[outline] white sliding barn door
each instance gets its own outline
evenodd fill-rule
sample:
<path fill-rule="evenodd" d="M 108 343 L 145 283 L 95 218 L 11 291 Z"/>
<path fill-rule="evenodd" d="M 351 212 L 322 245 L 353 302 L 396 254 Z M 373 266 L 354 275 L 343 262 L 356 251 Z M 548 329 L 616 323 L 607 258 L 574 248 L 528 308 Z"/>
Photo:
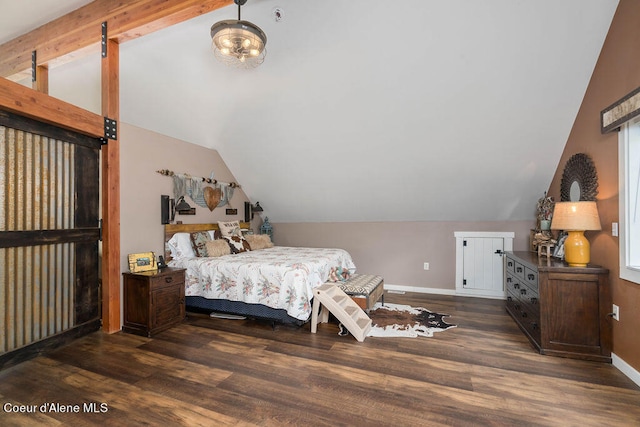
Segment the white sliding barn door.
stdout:
<path fill-rule="evenodd" d="M 456 294 L 494 298 L 505 298 L 504 281 L 504 261 L 503 252 L 512 250 L 512 241 L 515 233 L 484 233 L 470 232 L 466 233 L 456 232 L 457 259 L 456 264 Z"/>

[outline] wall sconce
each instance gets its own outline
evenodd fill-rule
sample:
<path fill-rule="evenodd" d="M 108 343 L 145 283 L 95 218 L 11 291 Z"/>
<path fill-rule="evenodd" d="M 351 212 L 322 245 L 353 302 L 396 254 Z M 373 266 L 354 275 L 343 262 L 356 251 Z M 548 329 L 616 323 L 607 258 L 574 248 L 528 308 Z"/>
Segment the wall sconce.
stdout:
<path fill-rule="evenodd" d="M 195 215 L 195 208 L 193 208 L 185 201 L 184 196 L 181 196 L 177 201 L 175 206 L 175 210 L 178 214 L 183 215 Z"/>
<path fill-rule="evenodd" d="M 246 222 L 250 222 L 254 217 L 254 213 L 259 212 L 263 212 L 263 209 L 257 201 L 255 205 L 253 205 L 249 202 L 245 202 L 244 205 L 245 209 L 244 216 L 244 221 Z"/>
<path fill-rule="evenodd" d="M 168 195 L 161 195 L 161 224 L 169 224 L 174 220 L 175 216 L 175 206 L 174 199 L 170 199 Z"/>
<path fill-rule="evenodd" d="M 601 226 L 597 209 L 596 202 L 592 201 L 581 201 L 577 202 L 557 202 L 555 205 L 552 220 L 551 229 L 568 231 L 568 236 L 564 242 L 565 260 L 571 267 L 586 267 L 590 260 L 590 245 L 588 240 L 584 236 L 584 231 L 589 230 L 601 230 Z"/>

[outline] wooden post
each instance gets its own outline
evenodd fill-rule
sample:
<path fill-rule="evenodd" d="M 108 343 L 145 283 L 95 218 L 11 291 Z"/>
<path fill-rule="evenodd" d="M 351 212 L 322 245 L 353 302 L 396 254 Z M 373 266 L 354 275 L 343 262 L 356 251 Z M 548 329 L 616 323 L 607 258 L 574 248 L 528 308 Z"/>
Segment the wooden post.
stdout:
<path fill-rule="evenodd" d="M 109 139 L 102 151 L 102 179 L 103 231 L 102 256 L 102 303 L 103 331 L 110 333 L 120 331 L 120 186 L 119 139 Z M 119 129 L 119 44 L 114 40 L 108 39 L 106 56 L 102 57 L 102 112 L 104 116 L 116 121 Z"/>
<path fill-rule="evenodd" d="M 48 94 L 48 66 L 36 66 L 36 80 L 32 84 L 32 89 L 45 94 Z"/>

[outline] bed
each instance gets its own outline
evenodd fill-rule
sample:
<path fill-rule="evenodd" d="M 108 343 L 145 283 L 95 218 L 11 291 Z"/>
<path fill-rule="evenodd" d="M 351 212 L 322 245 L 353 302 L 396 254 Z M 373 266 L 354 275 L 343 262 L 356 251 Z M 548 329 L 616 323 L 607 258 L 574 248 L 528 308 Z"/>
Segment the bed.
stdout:
<path fill-rule="evenodd" d="M 206 231 L 213 235 L 213 231 L 218 229 L 218 224 L 166 224 L 165 229 L 165 255 L 169 266 L 186 269 L 185 291 L 187 311 L 214 311 L 285 323 L 303 324 L 310 319 L 312 306 L 313 289 L 328 281 L 331 269 L 336 267 L 354 273 L 355 266 L 349 253 L 343 249 L 331 248 L 309 248 L 280 246 L 215 257 L 199 257 L 187 252 L 173 259 L 171 249 L 175 249 L 176 238 L 184 240 L 188 234 Z M 248 228 L 248 224 L 241 223 L 241 228 Z"/>

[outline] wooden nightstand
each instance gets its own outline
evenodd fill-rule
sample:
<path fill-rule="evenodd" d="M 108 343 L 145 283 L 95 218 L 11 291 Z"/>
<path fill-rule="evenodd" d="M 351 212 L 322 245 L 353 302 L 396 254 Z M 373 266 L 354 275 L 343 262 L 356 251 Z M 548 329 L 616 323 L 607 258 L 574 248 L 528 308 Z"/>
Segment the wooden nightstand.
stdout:
<path fill-rule="evenodd" d="M 122 331 L 150 337 L 154 334 L 174 326 L 183 321 L 185 317 L 185 269 L 164 268 L 160 270 L 135 273 L 123 273 L 124 323 Z"/>

